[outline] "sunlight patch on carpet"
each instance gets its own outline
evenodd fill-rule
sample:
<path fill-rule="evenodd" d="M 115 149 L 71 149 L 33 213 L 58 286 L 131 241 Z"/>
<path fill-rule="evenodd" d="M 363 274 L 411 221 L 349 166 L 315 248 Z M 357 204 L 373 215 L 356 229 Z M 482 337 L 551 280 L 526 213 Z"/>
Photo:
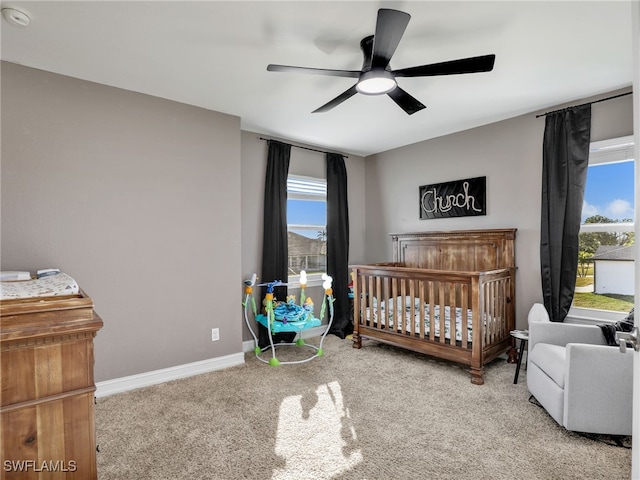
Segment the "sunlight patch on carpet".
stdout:
<path fill-rule="evenodd" d="M 329 478 L 338 475 L 351 469 L 363 460 L 362 451 L 356 448 L 356 433 L 351 421 L 349 411 L 344 405 L 341 388 L 339 382 L 331 382 L 319 386 L 315 392 L 315 399 L 304 398 L 300 395 L 285 397 L 280 406 L 276 440 L 275 453 L 286 461 L 285 467 L 274 471 L 272 480 Z M 312 406 L 305 410 L 303 404 Z"/>

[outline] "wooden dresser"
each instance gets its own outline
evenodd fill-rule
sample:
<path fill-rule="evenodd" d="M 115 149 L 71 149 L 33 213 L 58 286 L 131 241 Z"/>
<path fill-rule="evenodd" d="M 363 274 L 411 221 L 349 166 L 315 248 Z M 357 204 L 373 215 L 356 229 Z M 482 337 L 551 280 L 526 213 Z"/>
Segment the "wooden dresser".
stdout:
<path fill-rule="evenodd" d="M 92 480 L 97 478 L 95 422 L 94 413 L 94 355 L 93 338 L 104 323 L 93 310 L 93 301 L 82 290 L 78 295 L 58 297 L 0 301 L 0 413 L 1 417 L 0 440 L 1 458 L 0 479 L 61 479 Z"/>

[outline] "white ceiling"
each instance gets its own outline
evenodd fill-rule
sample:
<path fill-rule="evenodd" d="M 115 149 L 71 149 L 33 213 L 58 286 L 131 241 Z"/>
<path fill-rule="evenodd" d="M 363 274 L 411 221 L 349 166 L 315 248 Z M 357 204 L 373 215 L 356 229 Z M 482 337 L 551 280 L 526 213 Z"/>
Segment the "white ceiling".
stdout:
<path fill-rule="evenodd" d="M 1 22 L 1 56 L 3 60 L 240 116 L 242 129 L 350 154 L 367 155 L 622 88 L 632 84 L 631 1 L 362 1 L 286 2 L 264 1 L 183 1 L 108 2 L 6 1 L 1 6 L 19 8 L 29 14 L 32 22 L 24 28 Z M 493 72 L 451 76 L 399 79 L 398 84 L 428 107 L 409 117 L 389 97 L 356 95 L 327 113 L 310 113 L 356 83 L 352 79 L 265 71 L 268 63 L 335 69 L 360 70 L 362 62 L 359 40 L 374 33 L 377 11 L 381 7 L 402 10 L 413 16 L 390 64 L 395 69 L 487 54 L 497 55 Z"/>

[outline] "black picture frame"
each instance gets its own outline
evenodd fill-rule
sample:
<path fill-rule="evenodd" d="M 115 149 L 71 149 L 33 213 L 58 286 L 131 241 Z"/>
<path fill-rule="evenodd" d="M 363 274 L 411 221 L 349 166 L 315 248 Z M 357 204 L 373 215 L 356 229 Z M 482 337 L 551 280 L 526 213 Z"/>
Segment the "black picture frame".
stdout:
<path fill-rule="evenodd" d="M 421 220 L 444 218 L 475 216 L 486 215 L 486 176 L 441 183 L 419 186 L 419 211 Z"/>

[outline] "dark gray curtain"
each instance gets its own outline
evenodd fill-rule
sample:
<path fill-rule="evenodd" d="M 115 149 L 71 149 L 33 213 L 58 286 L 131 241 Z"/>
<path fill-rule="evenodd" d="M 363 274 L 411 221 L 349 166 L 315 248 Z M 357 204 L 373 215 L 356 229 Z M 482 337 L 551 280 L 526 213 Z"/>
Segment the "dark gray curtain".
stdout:
<path fill-rule="evenodd" d="M 263 240 L 262 263 L 260 283 L 264 283 L 279 280 L 286 282 L 287 278 L 288 256 L 287 209 L 287 179 L 290 160 L 291 145 L 269 139 L 265 186 L 264 204 Z M 263 348 L 270 343 L 267 329 L 259 323 L 259 346 Z M 295 337 L 295 333 L 273 334 L 274 343 L 289 342 Z M 275 287 L 274 294 L 277 299 L 285 300 L 287 293 L 287 287 Z M 266 287 L 263 287 L 261 294 L 263 299 L 266 293 Z"/>
<path fill-rule="evenodd" d="M 349 280 L 348 262 L 349 244 L 349 226 L 347 188 L 347 176 L 344 157 L 338 154 L 327 153 L 326 157 L 327 175 L 327 272 L 333 279 L 333 295 L 335 299 L 334 308 L 334 319 L 330 333 L 344 338 L 353 332 L 353 321 L 350 317 L 349 312 L 348 286 Z"/>
<path fill-rule="evenodd" d="M 591 105 L 587 104 L 555 113 L 547 114 L 546 118 L 543 147 L 542 210 L 541 221 L 541 241 L 540 248 L 542 285 L 544 304 L 552 321 L 563 322 L 572 303 L 575 288 L 578 260 L 579 232 L 588 164 L 591 122 Z"/>

